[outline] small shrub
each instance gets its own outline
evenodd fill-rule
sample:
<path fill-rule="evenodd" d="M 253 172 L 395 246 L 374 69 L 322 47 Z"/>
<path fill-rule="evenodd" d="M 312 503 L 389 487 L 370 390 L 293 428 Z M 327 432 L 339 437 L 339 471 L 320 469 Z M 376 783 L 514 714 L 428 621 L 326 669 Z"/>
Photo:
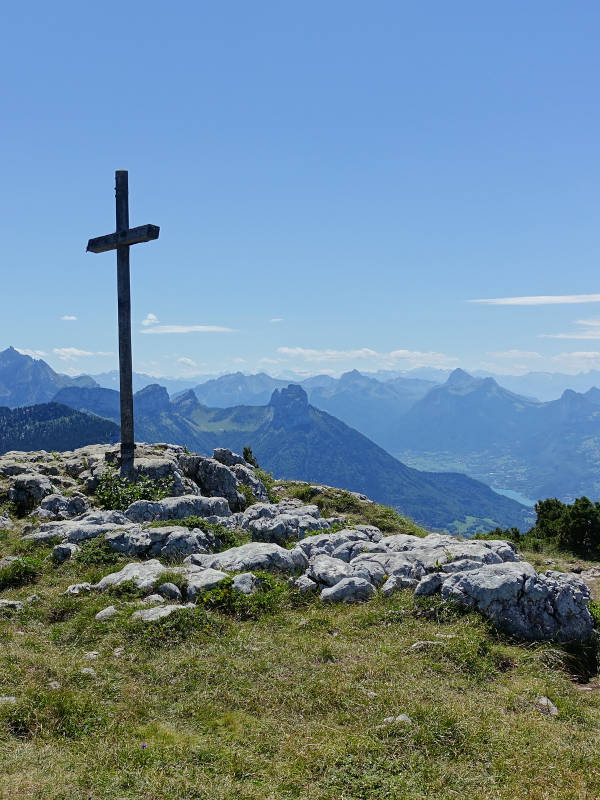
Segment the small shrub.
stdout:
<path fill-rule="evenodd" d="M 256 503 L 257 501 L 252 492 L 251 488 L 246 485 L 242 484 L 238 486 L 238 491 L 244 496 L 245 504 L 245 509 L 252 505 Z"/>
<path fill-rule="evenodd" d="M 0 591 L 9 588 L 16 588 L 36 581 L 41 571 L 41 565 L 38 561 L 31 558 L 24 557 L 20 557 L 0 569 Z"/>
<path fill-rule="evenodd" d="M 200 608 L 189 608 L 175 612 L 163 619 L 152 622 L 145 622 L 134 620 L 127 623 L 126 632 L 129 638 L 134 640 L 144 647 L 150 649 L 162 647 L 171 647 L 198 635 L 204 635 L 222 631 L 222 626 L 209 618 L 204 609 Z"/>
<path fill-rule="evenodd" d="M 260 468 L 255 468 L 255 474 L 258 479 L 262 481 L 266 489 L 268 497 L 270 503 L 278 503 L 280 498 L 273 490 L 275 485 L 275 480 L 272 474 Z"/>
<path fill-rule="evenodd" d="M 142 597 L 147 591 L 139 588 L 133 579 L 129 579 L 118 584 L 107 587 L 104 591 L 104 593 L 113 597 L 123 599 L 132 599 Z"/>
<path fill-rule="evenodd" d="M 222 581 L 213 589 L 203 593 L 197 601 L 202 604 L 204 608 L 218 611 L 238 619 L 255 619 L 265 613 L 273 613 L 280 609 L 289 595 L 289 590 L 285 584 L 269 573 L 254 573 L 259 581 L 258 589 L 252 594 L 246 596 L 233 588 L 233 578 L 228 578 Z"/>
<path fill-rule="evenodd" d="M 120 476 L 112 469 L 108 469 L 100 478 L 95 493 L 98 504 L 105 509 L 124 511 L 132 503 L 138 500 L 158 501 L 169 495 L 172 484 L 172 479 L 155 480 L 142 475 L 133 481 Z"/>
<path fill-rule="evenodd" d="M 252 448 L 248 446 L 244 446 L 243 451 L 243 457 L 249 464 L 255 468 L 259 468 L 258 462 L 253 453 Z"/>
<path fill-rule="evenodd" d="M 114 566 L 123 558 L 121 554 L 111 549 L 102 535 L 83 542 L 80 550 L 75 556 L 74 561 L 77 563 L 87 567 L 95 567 Z"/>

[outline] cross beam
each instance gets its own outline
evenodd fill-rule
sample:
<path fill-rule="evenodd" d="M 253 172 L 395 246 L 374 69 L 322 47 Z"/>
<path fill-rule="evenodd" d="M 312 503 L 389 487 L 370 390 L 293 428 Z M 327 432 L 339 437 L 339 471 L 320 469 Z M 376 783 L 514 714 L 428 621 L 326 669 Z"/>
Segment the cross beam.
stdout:
<path fill-rule="evenodd" d="M 120 170 L 115 172 L 116 222 L 116 231 L 111 234 L 88 240 L 87 252 L 102 253 L 116 248 L 117 254 L 118 322 L 119 342 L 120 392 L 121 436 L 121 475 L 129 477 L 133 477 L 135 444 L 134 435 L 131 326 L 130 278 L 129 249 L 131 245 L 157 239 L 159 235 L 159 227 L 154 225 L 145 225 L 129 229 L 128 182 L 128 171 Z"/>

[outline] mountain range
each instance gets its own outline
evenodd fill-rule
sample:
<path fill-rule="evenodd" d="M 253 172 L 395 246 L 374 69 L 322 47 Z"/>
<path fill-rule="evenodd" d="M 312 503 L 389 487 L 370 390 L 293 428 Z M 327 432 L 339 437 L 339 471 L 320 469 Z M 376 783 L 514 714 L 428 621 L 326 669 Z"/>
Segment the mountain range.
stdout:
<path fill-rule="evenodd" d="M 397 508 L 418 522 L 432 528 L 470 534 L 492 528 L 496 525 L 524 527 L 529 521 L 528 512 L 522 505 L 495 493 L 482 483 L 460 474 L 421 472 L 400 462 L 365 436 L 329 414 L 309 404 L 306 391 L 298 385 L 276 388 L 266 405 L 240 405 L 229 408 L 210 408 L 199 401 L 192 389 L 171 400 L 164 386 L 153 385 L 135 394 L 136 439 L 152 442 L 167 441 L 188 446 L 190 450 L 209 455 L 216 446 L 227 447 L 239 452 L 247 445 L 251 447 L 262 466 L 280 478 L 303 480 L 337 486 L 366 494 L 375 500 Z M 119 393 L 109 389 L 68 387 L 58 392 L 56 401 L 82 412 L 104 416 L 117 422 L 119 413 Z"/>
<path fill-rule="evenodd" d="M 11 408 L 49 402 L 61 388 L 69 386 L 94 387 L 98 385 L 91 377 L 85 375 L 74 378 L 55 372 L 46 362 L 21 353 L 12 347 L 0 352 L 0 405 Z"/>
<path fill-rule="evenodd" d="M 515 492 L 516 499 L 556 496 L 567 503 L 584 494 L 600 500 L 600 439 L 598 435 L 598 389 L 590 388 L 580 394 L 568 388 L 558 399 L 543 401 L 507 388 L 490 375 L 470 375 L 462 370 L 447 371 L 425 368 L 402 373 L 392 371 L 364 374 L 354 370 L 336 378 L 321 374 L 301 381 L 311 406 L 326 412 L 363 434 L 402 462 L 420 470 L 463 472 L 501 491 Z M 146 383 L 153 378 L 136 373 L 138 435 L 147 440 L 168 439 L 192 445 L 207 443 L 206 435 L 214 432 L 219 409 L 269 405 L 273 391 L 286 388 L 289 381 L 263 374 L 245 375 L 240 372 L 209 379 L 195 386 L 192 400 L 184 378 L 173 382 L 159 394 Z M 55 373 L 48 365 L 10 349 L 0 354 L 0 383 L 7 406 L 29 405 L 53 399 L 77 409 L 88 409 L 117 422 L 118 401 L 113 390 L 98 388 L 96 377 L 113 384 L 116 373 L 75 379 Z M 211 419 L 197 411 L 196 404 L 211 410 Z M 141 412 L 138 407 L 149 402 L 153 411 Z M 518 383 L 528 376 L 504 376 Z M 592 374 L 571 377 L 590 382 Z M 92 391 L 93 400 L 80 390 Z M 560 382 L 570 376 L 554 376 Z M 166 389 L 175 390 L 170 399 Z"/>

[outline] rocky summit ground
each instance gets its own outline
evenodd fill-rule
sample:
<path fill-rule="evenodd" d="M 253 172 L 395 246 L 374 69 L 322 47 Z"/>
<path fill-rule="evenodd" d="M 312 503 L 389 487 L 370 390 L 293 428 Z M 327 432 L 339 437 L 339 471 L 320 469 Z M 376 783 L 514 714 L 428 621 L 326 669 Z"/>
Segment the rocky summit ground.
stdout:
<path fill-rule="evenodd" d="M 67 453 L 6 453 L 0 464 L 0 798 L 176 798 L 446 798 L 469 792 L 483 798 L 595 798 L 600 796 L 595 604 L 590 602 L 595 570 L 568 572 L 539 555 L 528 558 L 507 541 L 471 540 L 427 532 L 365 497 L 329 487 L 275 481 L 229 450 L 219 449 L 208 459 L 167 444 L 137 446 L 136 472 L 147 498 L 128 494 L 114 472 L 118 454 L 114 446 L 91 446 Z"/>

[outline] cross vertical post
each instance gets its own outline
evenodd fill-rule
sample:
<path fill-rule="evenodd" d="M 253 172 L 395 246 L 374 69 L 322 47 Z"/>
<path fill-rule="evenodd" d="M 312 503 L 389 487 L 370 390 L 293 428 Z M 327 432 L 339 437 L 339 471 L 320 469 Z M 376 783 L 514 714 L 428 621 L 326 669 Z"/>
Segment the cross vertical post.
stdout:
<path fill-rule="evenodd" d="M 132 361 L 131 328 L 130 272 L 129 245 L 125 244 L 117 247 L 118 330 L 119 348 L 120 388 L 121 444 L 121 474 L 125 477 L 133 477 L 135 443 L 134 432 Z M 116 234 L 122 234 L 129 229 L 128 179 L 128 172 L 122 169 L 115 172 Z"/>
<path fill-rule="evenodd" d="M 131 478 L 134 474 L 134 453 L 135 449 L 134 430 L 131 329 L 130 268 L 130 245 L 157 239 L 159 235 L 159 227 L 154 225 L 145 225 L 130 229 L 129 224 L 128 189 L 128 171 L 119 169 L 115 175 L 116 232 L 87 241 L 87 251 L 96 253 L 117 250 L 118 331 L 119 347 L 121 432 L 121 476 Z"/>

